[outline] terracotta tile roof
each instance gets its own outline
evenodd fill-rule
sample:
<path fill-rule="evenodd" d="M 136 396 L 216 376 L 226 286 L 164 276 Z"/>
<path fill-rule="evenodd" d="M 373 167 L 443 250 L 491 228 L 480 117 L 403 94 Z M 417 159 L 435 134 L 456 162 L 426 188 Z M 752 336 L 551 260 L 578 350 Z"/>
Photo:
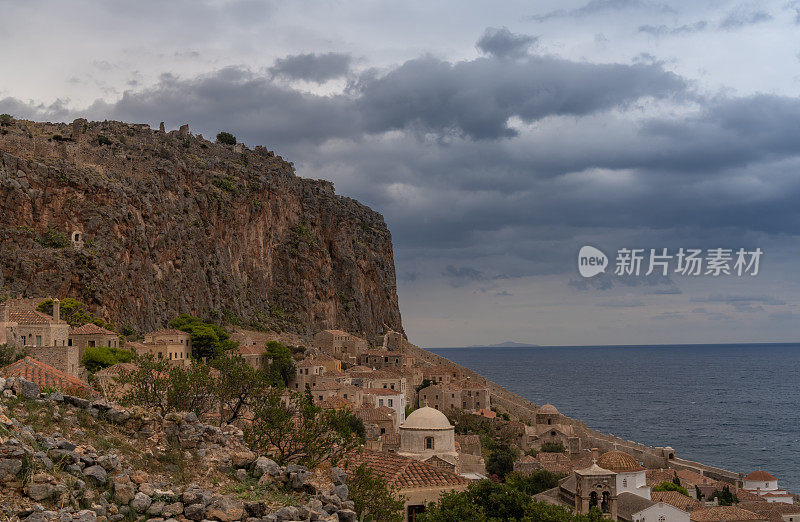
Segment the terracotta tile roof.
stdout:
<path fill-rule="evenodd" d="M 248 345 L 244 346 L 240 344 L 237 348 L 238 353 L 242 355 L 263 355 L 265 352 L 265 348 L 256 346 Z"/>
<path fill-rule="evenodd" d="M 763 470 L 756 470 L 745 476 L 744 479 L 750 481 L 760 481 L 762 482 L 775 481 L 778 479 L 769 473 Z"/>
<path fill-rule="evenodd" d="M 688 485 L 706 485 L 704 484 L 712 485 L 716 483 L 717 481 L 705 476 L 699 474 L 690 470 L 678 470 L 675 474 L 679 477 L 682 486 L 686 487 L 688 483 Z"/>
<path fill-rule="evenodd" d="M 687 512 L 702 506 L 699 501 L 676 491 L 651 491 L 651 500 L 655 502 L 663 502 L 670 505 Z"/>
<path fill-rule="evenodd" d="M 346 372 L 350 374 L 354 373 L 365 372 L 367 373 L 375 371 L 377 371 L 370 368 L 366 366 L 361 365 L 357 365 L 347 369 Z"/>
<path fill-rule="evenodd" d="M 703 508 L 697 509 L 691 512 L 690 517 L 691 521 L 698 522 L 735 522 L 759 520 L 765 520 L 764 516 L 735 506 L 714 506 L 716 507 Z"/>
<path fill-rule="evenodd" d="M 347 400 L 336 396 L 333 396 L 318 402 L 318 405 L 324 409 L 332 409 L 336 410 L 344 408 L 353 409 L 353 404 Z"/>
<path fill-rule="evenodd" d="M 392 416 L 388 413 L 385 410 L 369 406 L 361 406 L 355 410 L 355 415 L 363 422 L 393 422 Z"/>
<path fill-rule="evenodd" d="M 9 317 L 10 321 L 23 325 L 44 324 L 58 324 L 51 316 L 35 310 L 10 310 Z M 63 323 L 63 321 L 59 321 L 59 323 Z"/>
<path fill-rule="evenodd" d="M 760 501 L 741 501 L 737 506 L 746 510 L 761 514 L 777 513 L 778 516 L 787 515 L 800 514 L 800 505 L 791 504 L 779 502 L 766 502 L 762 500 Z"/>
<path fill-rule="evenodd" d="M 675 476 L 675 470 L 671 469 L 646 469 L 646 483 L 648 486 L 652 486 L 660 484 L 664 482 L 671 482 Z"/>
<path fill-rule="evenodd" d="M 742 489 L 737 489 L 735 493 L 740 502 L 749 501 L 756 501 L 765 502 L 757 493 L 752 492 Z M 715 489 L 722 490 L 723 485 L 715 488 Z"/>
<path fill-rule="evenodd" d="M 321 354 L 313 357 L 319 361 L 329 362 L 333 361 L 337 361 L 339 360 L 335 358 L 325 354 Z"/>
<path fill-rule="evenodd" d="M 88 323 L 78 327 L 70 330 L 69 335 L 117 335 L 116 333 L 101 327 L 92 323 Z"/>
<path fill-rule="evenodd" d="M 360 465 L 364 464 L 389 483 L 400 488 L 415 488 L 451 486 L 456 487 L 469 484 L 468 480 L 442 468 L 432 466 L 417 460 L 390 453 L 375 452 L 368 450 L 363 450 L 349 455 L 342 464 L 348 474 L 352 474 Z"/>
<path fill-rule="evenodd" d="M 87 383 L 79 379 L 38 360 L 28 356 L 18 361 L 5 367 L 0 372 L 3 377 L 20 377 L 36 383 L 42 388 L 55 388 L 64 391 L 74 393 L 94 394 L 95 393 Z"/>

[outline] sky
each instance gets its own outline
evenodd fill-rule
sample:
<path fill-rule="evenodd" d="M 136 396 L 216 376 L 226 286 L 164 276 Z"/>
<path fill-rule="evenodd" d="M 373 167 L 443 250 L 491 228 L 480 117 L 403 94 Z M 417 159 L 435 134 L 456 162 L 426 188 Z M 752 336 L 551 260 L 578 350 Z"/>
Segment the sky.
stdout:
<path fill-rule="evenodd" d="M 39 121 L 71 121 L 78 117 L 181 126 L 210 137 L 225 129 L 249 146 L 264 145 L 293 162 L 299 176 L 332 180 L 338 194 L 358 199 L 383 214 L 393 235 L 400 307 L 409 340 L 428 347 L 479 345 L 513 340 L 544 345 L 633 344 L 796 341 L 800 314 L 798 263 L 800 219 L 800 2 L 592 0 L 523 2 L 241 1 L 0 1 L 0 111 Z M 606 272 L 585 279 L 578 271 L 578 251 L 587 244 L 607 256 Z M 642 249 L 642 272 L 615 274 L 621 249 Z M 700 249 L 701 275 L 679 272 L 679 249 Z M 713 249 L 730 250 L 729 275 L 705 274 Z M 741 248 L 745 255 L 760 249 L 759 268 L 737 275 L 734 263 Z M 646 277 L 651 251 L 672 255 L 665 275 L 659 267 Z"/>

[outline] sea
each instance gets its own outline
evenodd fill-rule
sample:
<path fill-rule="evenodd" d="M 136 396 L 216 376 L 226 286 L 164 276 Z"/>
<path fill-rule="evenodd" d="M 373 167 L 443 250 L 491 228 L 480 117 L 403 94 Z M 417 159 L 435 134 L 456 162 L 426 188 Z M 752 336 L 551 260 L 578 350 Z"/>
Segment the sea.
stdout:
<path fill-rule="evenodd" d="M 550 401 L 564 415 L 584 421 L 588 427 L 651 446 L 672 446 L 679 457 L 746 474 L 757 469 L 764 469 L 779 478 L 779 487 L 800 494 L 800 344 L 715 344 L 702 345 L 526 347 L 502 348 L 495 347 L 435 348 L 431 351 L 475 371 L 521 396 L 541 405 Z"/>

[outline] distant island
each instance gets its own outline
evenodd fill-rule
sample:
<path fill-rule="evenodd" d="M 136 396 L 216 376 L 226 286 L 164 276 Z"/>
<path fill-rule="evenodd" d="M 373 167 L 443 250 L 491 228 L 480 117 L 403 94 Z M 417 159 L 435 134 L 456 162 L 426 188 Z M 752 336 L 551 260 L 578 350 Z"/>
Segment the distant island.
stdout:
<path fill-rule="evenodd" d="M 500 343 L 488 345 L 472 345 L 467 347 L 470 348 L 483 347 L 490 348 L 520 348 L 539 347 L 540 345 L 526 343 L 512 342 L 509 341 Z"/>

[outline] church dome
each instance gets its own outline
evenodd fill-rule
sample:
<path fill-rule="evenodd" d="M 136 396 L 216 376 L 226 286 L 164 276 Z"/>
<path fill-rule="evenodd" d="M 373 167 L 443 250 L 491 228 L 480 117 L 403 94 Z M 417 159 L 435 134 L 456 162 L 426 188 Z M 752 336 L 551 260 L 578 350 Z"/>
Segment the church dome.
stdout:
<path fill-rule="evenodd" d="M 613 450 L 605 453 L 598 458 L 597 463 L 600 467 L 616 472 L 630 472 L 641 471 L 645 468 L 641 467 L 634 457 L 624 452 L 616 450 Z"/>
<path fill-rule="evenodd" d="M 544 414 L 559 414 L 559 412 L 556 407 L 549 403 L 547 403 L 541 407 L 539 411 L 539 413 Z"/>
<path fill-rule="evenodd" d="M 437 430 L 454 429 L 445 415 L 438 410 L 426 406 L 413 411 L 406 419 L 405 423 L 400 427 L 405 429 L 428 430 Z"/>

